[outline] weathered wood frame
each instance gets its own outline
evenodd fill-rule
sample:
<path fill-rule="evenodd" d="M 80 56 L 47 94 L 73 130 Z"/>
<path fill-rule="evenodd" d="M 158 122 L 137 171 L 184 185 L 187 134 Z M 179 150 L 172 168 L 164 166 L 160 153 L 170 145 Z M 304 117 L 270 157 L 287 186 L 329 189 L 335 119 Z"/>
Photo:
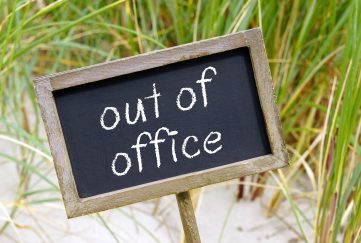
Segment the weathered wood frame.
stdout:
<path fill-rule="evenodd" d="M 286 166 L 288 162 L 288 156 L 281 135 L 279 115 L 275 102 L 270 71 L 261 30 L 257 28 L 228 35 L 152 52 L 91 66 L 46 76 L 34 79 L 34 86 L 48 138 L 68 218 L 76 217 L 167 195 L 174 194 L 247 175 L 258 173 Z M 241 47 L 248 47 L 250 52 L 257 87 L 260 101 L 265 120 L 268 136 L 272 150 L 272 154 L 238 162 L 214 168 L 182 175 L 149 183 L 86 198 L 79 198 L 66 146 L 53 95 L 53 91 L 59 90 L 122 75 L 158 67 L 177 62 L 196 58 L 235 49 Z"/>

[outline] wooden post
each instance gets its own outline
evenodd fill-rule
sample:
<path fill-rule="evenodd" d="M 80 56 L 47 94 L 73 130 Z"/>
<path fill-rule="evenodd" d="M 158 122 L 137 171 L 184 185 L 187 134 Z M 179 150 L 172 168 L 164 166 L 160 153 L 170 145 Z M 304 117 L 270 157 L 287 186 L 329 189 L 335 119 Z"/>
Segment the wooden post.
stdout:
<path fill-rule="evenodd" d="M 201 243 L 195 216 L 193 207 L 189 191 L 185 191 L 187 192 L 183 192 L 176 194 L 177 201 L 182 223 L 186 241 L 188 243 Z"/>

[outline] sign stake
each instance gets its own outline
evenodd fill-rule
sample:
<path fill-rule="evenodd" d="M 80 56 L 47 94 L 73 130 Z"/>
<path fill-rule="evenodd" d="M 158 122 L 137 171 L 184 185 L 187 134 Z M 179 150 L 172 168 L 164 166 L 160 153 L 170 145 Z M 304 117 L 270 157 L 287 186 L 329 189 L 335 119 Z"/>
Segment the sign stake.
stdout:
<path fill-rule="evenodd" d="M 178 206 L 179 211 L 181 218 L 182 223 L 185 237 L 187 243 L 201 243 L 195 216 L 193 207 L 189 191 L 185 191 L 177 194 L 176 195 Z"/>

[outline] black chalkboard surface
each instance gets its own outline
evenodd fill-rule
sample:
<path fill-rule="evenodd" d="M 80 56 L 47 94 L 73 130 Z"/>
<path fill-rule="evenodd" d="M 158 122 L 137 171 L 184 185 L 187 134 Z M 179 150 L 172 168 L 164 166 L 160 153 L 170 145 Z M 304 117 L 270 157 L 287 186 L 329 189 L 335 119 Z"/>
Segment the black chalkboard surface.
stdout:
<path fill-rule="evenodd" d="M 267 135 L 263 114 L 261 108 L 249 51 L 246 46 L 236 49 L 171 64 L 147 70 L 54 91 L 54 98 L 72 168 L 79 197 L 84 198 L 189 173 L 212 168 L 272 153 Z"/>

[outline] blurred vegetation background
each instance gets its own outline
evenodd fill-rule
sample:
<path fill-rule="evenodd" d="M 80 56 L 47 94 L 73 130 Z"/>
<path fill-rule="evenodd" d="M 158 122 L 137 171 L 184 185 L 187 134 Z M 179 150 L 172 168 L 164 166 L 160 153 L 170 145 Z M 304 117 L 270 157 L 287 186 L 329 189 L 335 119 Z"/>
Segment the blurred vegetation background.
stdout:
<path fill-rule="evenodd" d="M 262 27 L 283 126 L 283 132 L 291 160 L 291 167 L 240 180 L 240 191 L 247 183 L 253 187 L 247 191 L 253 198 L 262 197 L 263 189 L 274 182 L 277 187 L 269 200 L 267 214 L 270 218 L 276 211 L 281 202 L 286 201 L 291 205 L 292 213 L 298 223 L 294 230 L 301 239 L 308 242 L 361 242 L 361 108 L 361 0 L 158 0 L 127 0 L 116 1 L 94 0 L 61 0 L 57 1 L 39 0 L 0 0 L 0 139 L 17 147 L 13 152 L 0 147 L 0 167 L 10 163 L 17 167 L 18 179 L 15 196 L 11 203 L 0 200 L 1 207 L 9 211 L 9 218 L 0 222 L 0 238 L 17 240 L 7 232 L 14 226 L 20 235 L 22 229 L 16 219 L 20 212 L 25 213 L 34 206 L 53 201 L 61 201 L 57 180 L 48 176 L 53 170 L 52 160 L 40 118 L 32 85 L 31 77 L 62 71 L 235 32 L 255 27 Z M 306 199 L 313 209 L 313 218 L 307 217 L 298 205 L 298 199 Z M 117 239 L 115 234 L 98 213 L 99 221 Z M 311 228 L 313 233 L 307 235 L 305 227 Z"/>

